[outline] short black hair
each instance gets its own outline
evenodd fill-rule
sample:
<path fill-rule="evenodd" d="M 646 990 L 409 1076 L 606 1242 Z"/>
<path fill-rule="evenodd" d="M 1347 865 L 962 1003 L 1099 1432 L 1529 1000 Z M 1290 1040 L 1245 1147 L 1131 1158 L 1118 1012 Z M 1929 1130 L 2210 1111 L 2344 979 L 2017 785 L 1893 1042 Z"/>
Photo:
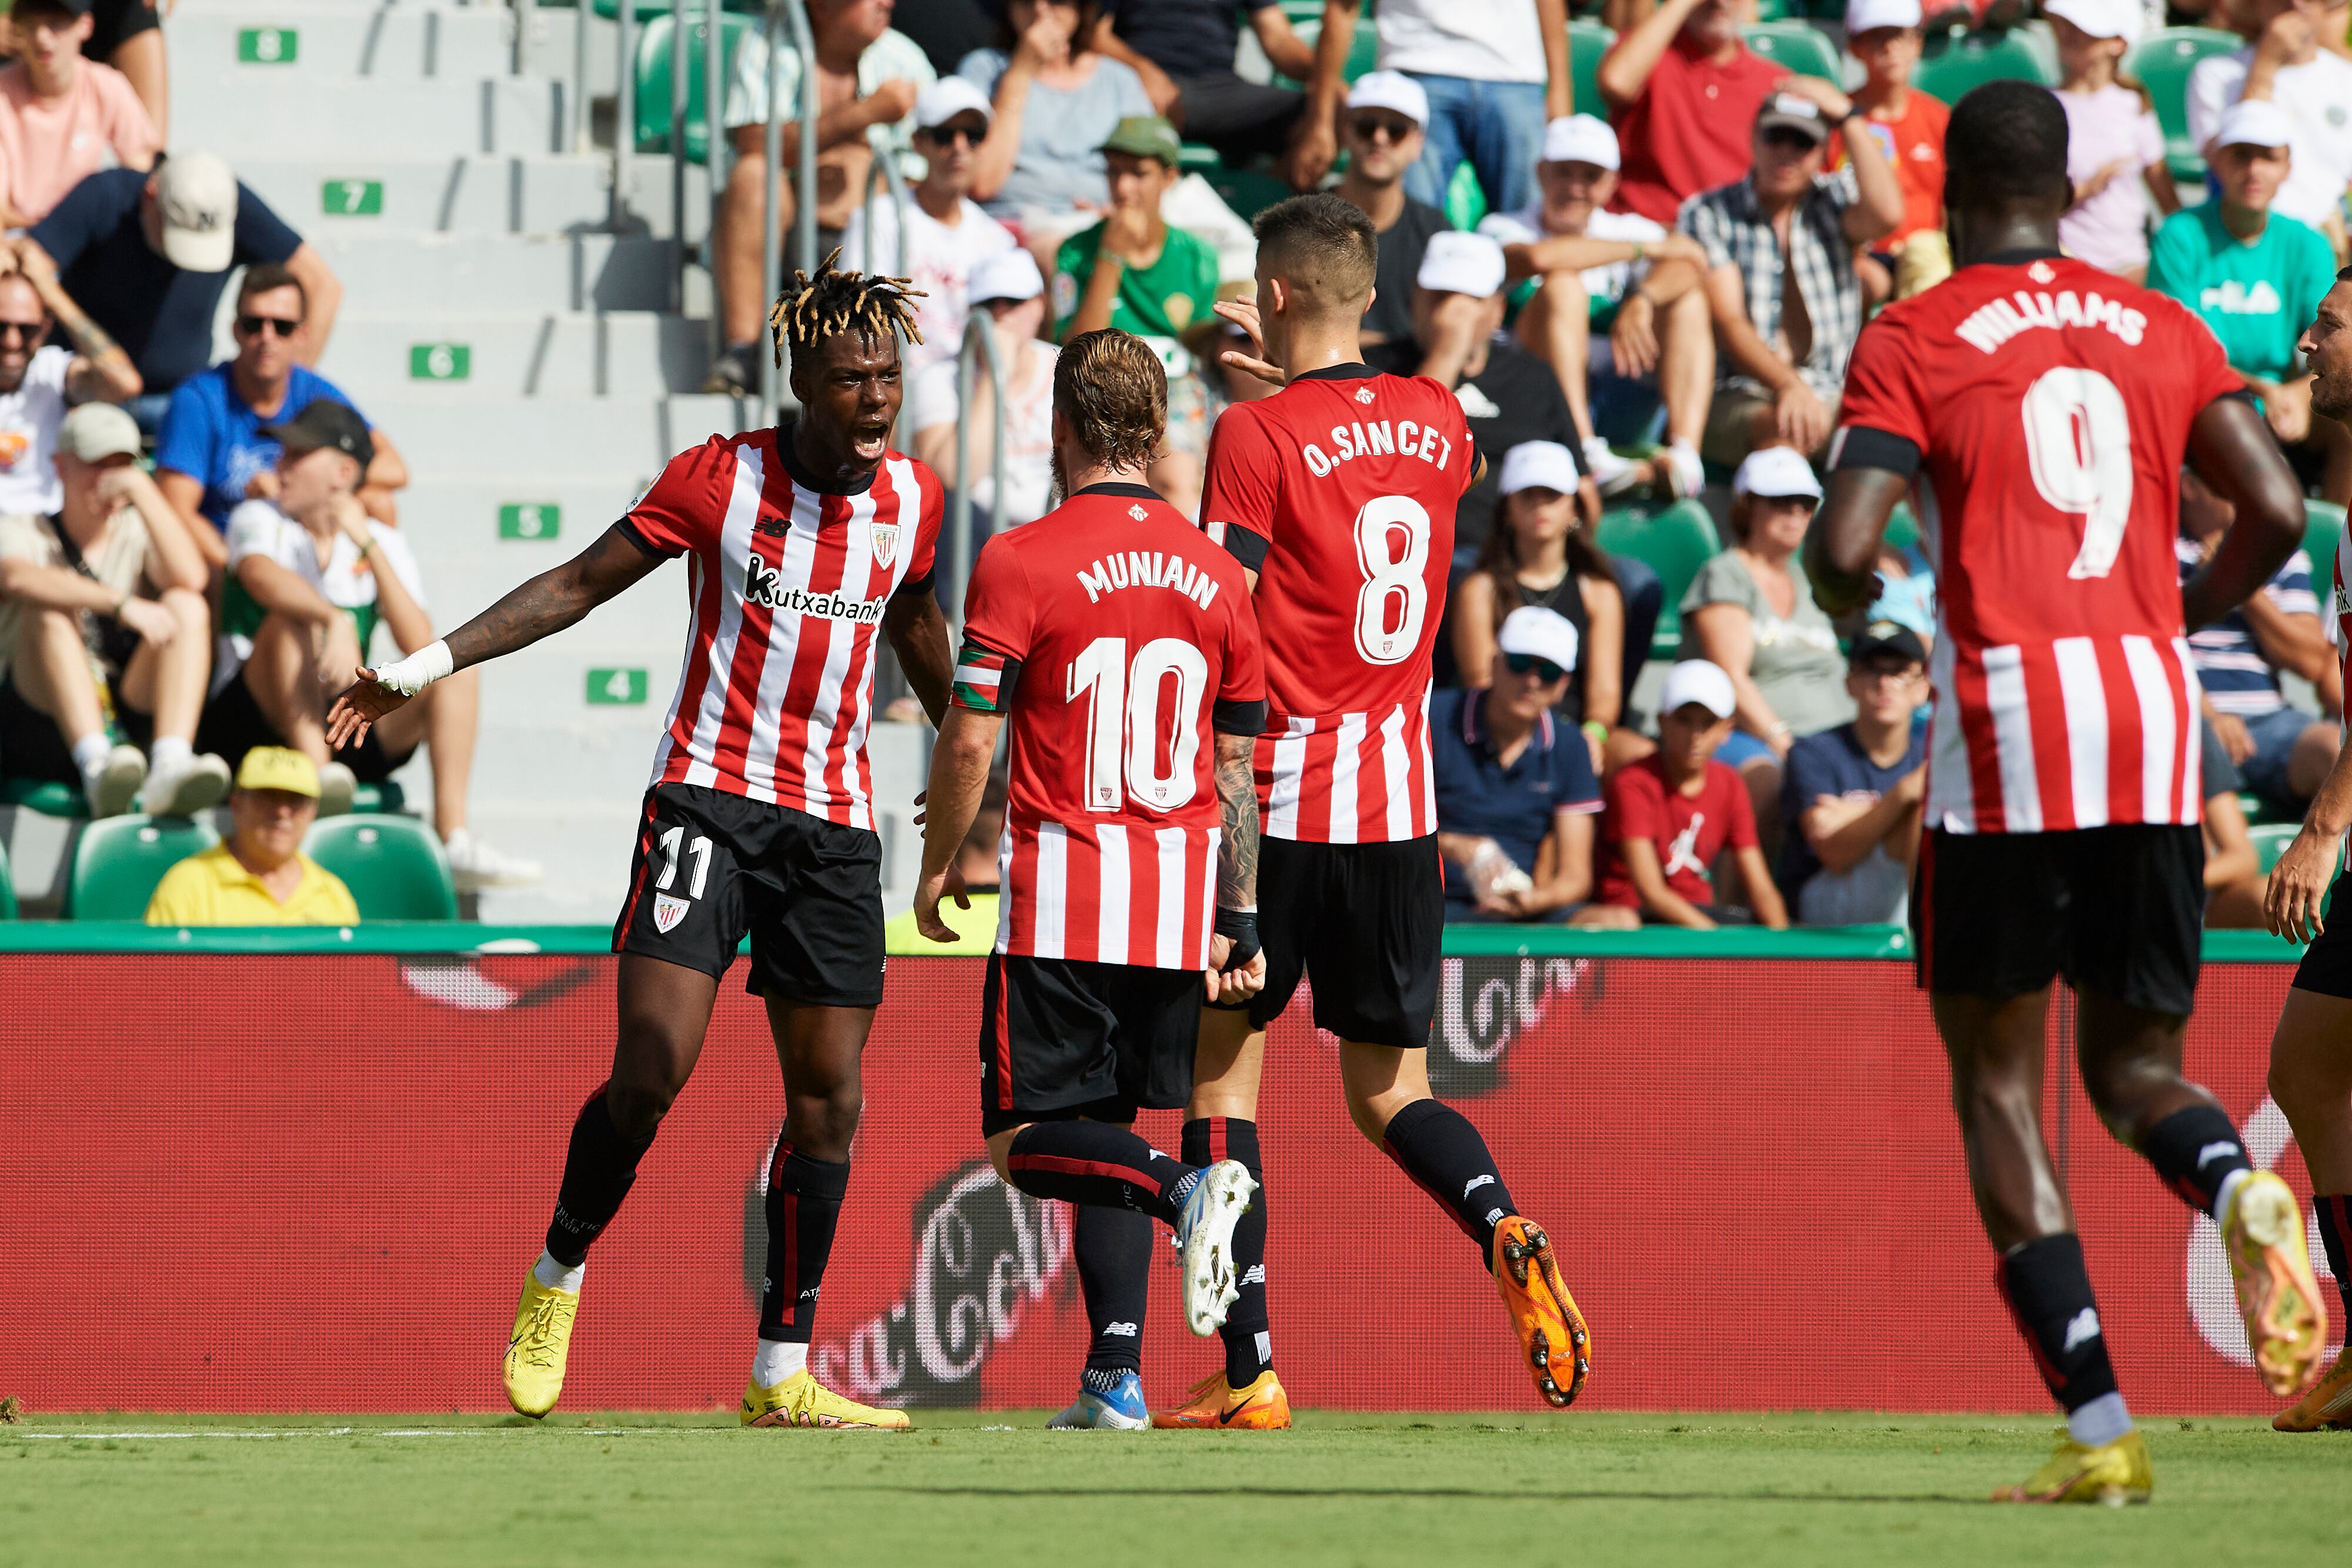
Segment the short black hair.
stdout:
<path fill-rule="evenodd" d="M 1984 83 L 1965 94 L 1952 109 L 1946 137 L 1948 207 L 1981 208 L 2037 202 L 2064 206 L 2073 190 L 2067 175 L 2068 121 L 2063 107 L 2053 93 L 2033 82 L 2006 79 Z"/>
<path fill-rule="evenodd" d="M 307 289 L 299 277 L 282 264 L 264 262 L 249 265 L 243 273 L 236 297 L 236 305 L 240 310 L 252 296 L 284 287 L 294 287 L 302 302 L 302 311 L 306 320 L 309 302 Z"/>

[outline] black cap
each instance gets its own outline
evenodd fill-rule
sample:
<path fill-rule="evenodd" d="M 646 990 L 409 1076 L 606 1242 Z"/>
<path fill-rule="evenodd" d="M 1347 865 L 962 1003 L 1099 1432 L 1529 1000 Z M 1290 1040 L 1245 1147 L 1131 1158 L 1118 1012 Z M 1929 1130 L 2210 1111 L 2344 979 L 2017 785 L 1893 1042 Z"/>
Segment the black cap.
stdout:
<path fill-rule="evenodd" d="M 1871 622 L 1851 643 L 1849 665 L 1857 666 L 1873 655 L 1890 654 L 1908 662 L 1924 664 L 1927 660 L 1926 649 L 1917 634 L 1908 627 L 1891 621 L 1882 620 Z"/>
<path fill-rule="evenodd" d="M 373 462 L 373 449 L 367 424 L 352 408 L 331 398 L 319 396 L 303 408 L 295 418 L 262 428 L 260 434 L 290 450 L 305 452 L 321 449 L 337 450 L 353 457 L 363 470 Z"/>
<path fill-rule="evenodd" d="M 25 0 L 14 9 L 20 13 L 43 12 L 63 12 L 77 17 L 90 15 L 94 11 L 95 0 Z"/>

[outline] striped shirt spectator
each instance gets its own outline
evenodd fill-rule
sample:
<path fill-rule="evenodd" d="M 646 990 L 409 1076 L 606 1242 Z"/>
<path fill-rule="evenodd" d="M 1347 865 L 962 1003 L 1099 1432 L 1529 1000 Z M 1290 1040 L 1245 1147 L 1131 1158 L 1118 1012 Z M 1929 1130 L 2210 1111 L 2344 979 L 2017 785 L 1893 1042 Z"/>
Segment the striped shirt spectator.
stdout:
<path fill-rule="evenodd" d="M 1863 318 L 1861 293 L 1853 265 L 1853 244 L 1844 235 L 1844 214 L 1860 200 L 1852 163 L 1833 173 L 1819 176 L 1790 217 L 1786 252 L 1750 178 L 1694 196 L 1683 204 L 1677 226 L 1706 248 L 1709 267 L 1737 267 L 1748 319 L 1759 336 L 1786 354 L 1789 347 L 1782 320 L 1786 267 L 1793 267 L 1811 325 L 1811 353 L 1794 368 L 1825 401 L 1836 398 Z M 1727 378 L 1729 385 L 1759 393 L 1769 391 L 1759 381 L 1735 371 Z"/>
<path fill-rule="evenodd" d="M 2217 712 L 2252 718 L 2271 714 L 2287 706 L 2281 685 L 2278 668 L 2263 651 L 2242 607 L 2189 635 L 2191 659 L 2206 695 Z M 2263 595 L 2282 614 L 2315 617 L 2320 613 L 2308 555 L 2298 549 L 2263 588 Z M 2205 550 L 2197 541 L 2185 538 L 2176 541 L 2181 580 L 2185 583 L 2205 559 Z"/>

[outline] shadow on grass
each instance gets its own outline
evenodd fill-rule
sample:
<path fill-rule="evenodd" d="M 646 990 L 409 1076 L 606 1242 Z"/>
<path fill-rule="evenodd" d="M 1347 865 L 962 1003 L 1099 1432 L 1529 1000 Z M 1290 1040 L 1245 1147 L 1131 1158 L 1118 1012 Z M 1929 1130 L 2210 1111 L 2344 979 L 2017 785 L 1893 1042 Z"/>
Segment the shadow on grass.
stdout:
<path fill-rule="evenodd" d="M 1383 1499 L 1540 1502 L 1612 1501 L 1831 1504 L 1983 1506 L 1986 1500 L 1944 1494 L 1764 1493 L 1695 1490 L 1503 1490 L 1460 1488 L 1253 1487 L 1149 1488 L 1090 1487 L 940 1487 L 893 1485 L 845 1485 L 823 1490 L 1002 1500 L 1010 1498 L 1128 1499 Z"/>

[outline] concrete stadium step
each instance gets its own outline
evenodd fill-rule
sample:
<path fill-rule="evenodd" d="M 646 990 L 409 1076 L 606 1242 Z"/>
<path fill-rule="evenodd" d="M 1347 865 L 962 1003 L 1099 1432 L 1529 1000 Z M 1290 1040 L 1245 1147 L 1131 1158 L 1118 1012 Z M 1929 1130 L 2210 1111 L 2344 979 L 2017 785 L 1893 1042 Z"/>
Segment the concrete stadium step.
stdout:
<path fill-rule="evenodd" d="M 318 368 L 359 401 L 400 391 L 456 400 L 554 396 L 656 394 L 698 389 L 709 358 L 707 326 L 654 312 L 446 314 L 420 311 L 391 317 L 346 313 L 339 318 L 328 350 Z"/>
<path fill-rule="evenodd" d="M 582 549 L 618 518 L 654 471 L 530 476 L 522 470 L 490 481 L 452 481 L 426 473 L 400 495 L 401 524 L 430 570 L 435 561 L 462 559 L 499 579 L 520 580 Z M 402 432 L 386 423 L 383 427 L 396 444 L 403 441 Z"/>
<path fill-rule="evenodd" d="M 305 233 L 368 234 L 390 232 L 554 235 L 601 227 L 610 214 L 610 160 L 603 157 L 464 155 L 427 159 L 397 150 L 387 155 L 360 154 L 295 161 L 269 158 L 237 163 L 236 173 L 289 223 Z"/>
<path fill-rule="evenodd" d="M 165 23 L 168 52 L 174 80 L 184 75 L 235 71 L 259 90 L 295 74 L 358 76 L 382 79 L 463 78 L 505 74 L 511 63 L 511 18 L 504 8 L 356 4 L 289 3 L 278 2 L 215 10 L 193 5 L 173 9 Z"/>
<path fill-rule="evenodd" d="M 750 429 L 758 420 L 749 401 L 696 395 L 663 398 L 614 396 L 604 398 L 545 398 L 508 403 L 396 397 L 370 400 L 368 416 L 393 434 L 414 473 L 433 482 L 500 482 L 502 476 L 572 468 L 591 474 L 633 473 L 650 477 L 676 453 L 717 433 Z"/>
<path fill-rule="evenodd" d="M 672 242 L 636 235 L 371 232 L 340 227 L 310 236 L 341 279 L 352 308 L 384 313 L 412 309 L 477 313 L 667 309 L 676 285 L 676 251 Z"/>
<path fill-rule="evenodd" d="M 230 160 L 281 158 L 295 147 L 312 156 L 377 154 L 395 147 L 407 156 L 478 153 L 542 154 L 558 152 L 563 91 L 556 81 L 529 77 L 401 81 L 347 76 L 301 75 L 257 81 L 249 73 L 193 73 L 174 80 L 172 110 L 174 149 L 203 148 Z"/>

